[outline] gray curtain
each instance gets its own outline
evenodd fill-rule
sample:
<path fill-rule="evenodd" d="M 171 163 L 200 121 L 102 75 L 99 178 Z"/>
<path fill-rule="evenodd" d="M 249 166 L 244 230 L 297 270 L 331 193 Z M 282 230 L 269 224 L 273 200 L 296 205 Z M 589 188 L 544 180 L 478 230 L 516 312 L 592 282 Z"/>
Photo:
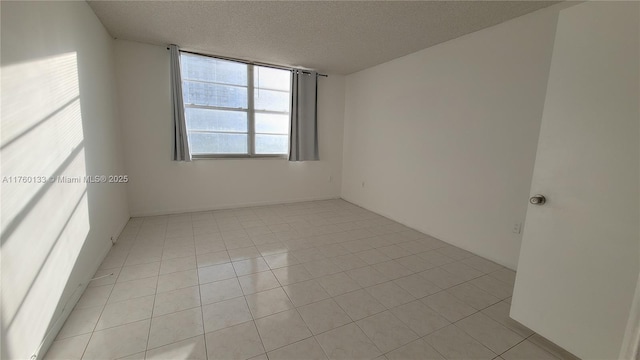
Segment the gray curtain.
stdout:
<path fill-rule="evenodd" d="M 317 120 L 317 72 L 304 73 L 298 70 L 293 70 L 292 75 L 290 120 L 290 134 L 289 161 L 302 161 L 319 160 L 318 149 Z"/>
<path fill-rule="evenodd" d="M 188 139 L 183 98 L 179 48 L 175 45 L 170 45 L 171 88 L 174 132 L 173 151 L 173 160 L 178 161 L 186 161 L 188 162 L 192 160 Z"/>

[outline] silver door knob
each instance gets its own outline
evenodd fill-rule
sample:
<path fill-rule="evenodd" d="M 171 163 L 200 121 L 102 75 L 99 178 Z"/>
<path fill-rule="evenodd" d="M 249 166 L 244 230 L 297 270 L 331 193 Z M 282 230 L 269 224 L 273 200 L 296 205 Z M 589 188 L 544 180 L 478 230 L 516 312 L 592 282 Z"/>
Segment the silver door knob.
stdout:
<path fill-rule="evenodd" d="M 543 205 L 546 201 L 546 200 L 545 196 L 538 194 L 536 194 L 529 199 L 529 202 L 534 205 Z"/>

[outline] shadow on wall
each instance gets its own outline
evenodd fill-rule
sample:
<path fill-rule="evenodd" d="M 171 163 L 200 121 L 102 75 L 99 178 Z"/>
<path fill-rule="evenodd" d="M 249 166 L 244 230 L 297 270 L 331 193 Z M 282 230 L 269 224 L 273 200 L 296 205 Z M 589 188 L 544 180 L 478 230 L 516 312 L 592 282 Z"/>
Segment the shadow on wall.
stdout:
<path fill-rule="evenodd" d="M 62 311 L 62 307 L 71 295 L 63 297 L 66 288 L 78 285 L 67 283 L 90 231 L 89 201 L 91 197 L 85 182 L 86 171 L 83 124 L 76 52 L 71 52 L 2 67 L 2 91 L 1 104 L 2 112 L 0 154 L 1 199 L 2 305 L 2 358 L 13 358 L 35 350 Z M 26 347 L 18 351 L 17 344 Z"/>

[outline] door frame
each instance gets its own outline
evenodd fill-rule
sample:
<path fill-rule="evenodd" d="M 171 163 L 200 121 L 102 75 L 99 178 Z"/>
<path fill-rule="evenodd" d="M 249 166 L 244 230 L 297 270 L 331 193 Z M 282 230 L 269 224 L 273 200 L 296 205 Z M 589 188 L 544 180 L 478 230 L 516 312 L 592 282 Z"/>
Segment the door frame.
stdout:
<path fill-rule="evenodd" d="M 620 359 L 627 359 L 640 360 L 640 274 L 639 272 L 634 298 L 630 312 L 626 330 L 619 356 Z"/>

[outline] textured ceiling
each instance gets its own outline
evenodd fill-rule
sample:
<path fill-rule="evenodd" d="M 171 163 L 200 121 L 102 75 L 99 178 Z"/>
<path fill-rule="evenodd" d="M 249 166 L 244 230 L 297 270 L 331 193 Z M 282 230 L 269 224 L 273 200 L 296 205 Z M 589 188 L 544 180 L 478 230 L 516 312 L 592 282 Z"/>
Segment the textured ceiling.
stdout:
<path fill-rule="evenodd" d="M 284 65 L 304 67 L 330 73 L 349 74 L 513 18 L 553 4 L 551 1 L 309 1 L 88 1 L 112 37 L 154 44 L 177 44 L 186 50 Z"/>

